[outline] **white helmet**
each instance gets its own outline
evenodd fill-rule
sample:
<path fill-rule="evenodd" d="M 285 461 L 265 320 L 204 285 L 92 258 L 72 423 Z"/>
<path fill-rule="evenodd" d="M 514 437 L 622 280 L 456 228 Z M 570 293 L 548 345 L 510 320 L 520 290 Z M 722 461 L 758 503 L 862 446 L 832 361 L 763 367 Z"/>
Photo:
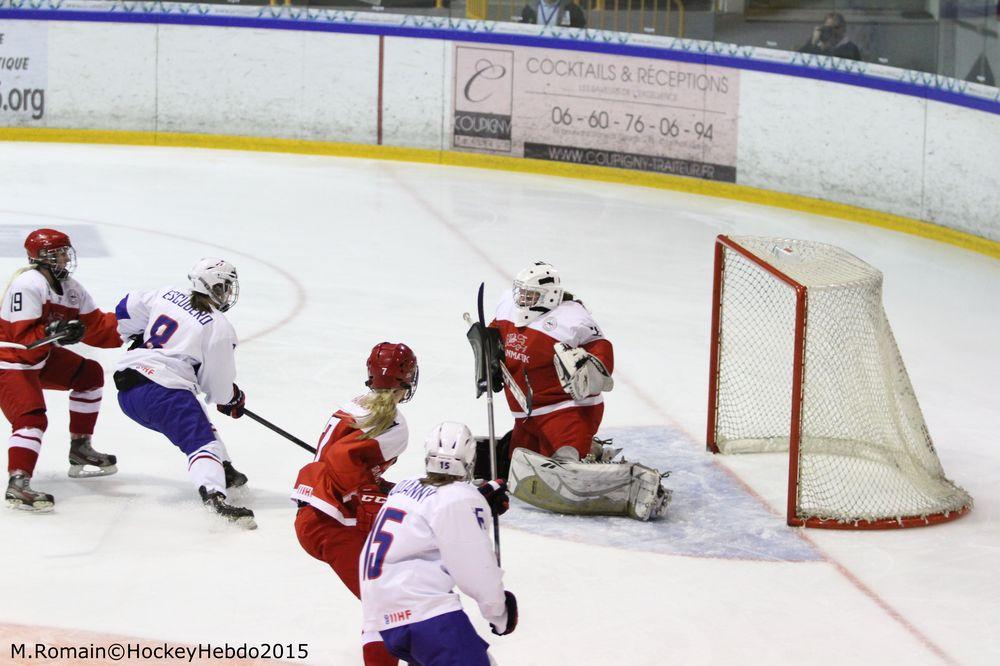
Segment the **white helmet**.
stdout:
<path fill-rule="evenodd" d="M 467 478 L 471 478 L 476 456 L 476 442 L 468 427 L 464 424 L 452 422 L 442 422 L 436 426 L 425 439 L 425 466 L 427 472 Z"/>
<path fill-rule="evenodd" d="M 237 302 L 239 294 L 238 276 L 235 266 L 226 260 L 215 258 L 203 258 L 196 263 L 187 276 L 191 282 L 193 292 L 207 295 L 220 312 L 226 312 Z"/>
<path fill-rule="evenodd" d="M 561 280 L 557 271 L 553 266 L 542 261 L 538 261 L 518 273 L 513 284 L 513 296 L 515 308 L 515 325 L 524 326 L 530 323 L 543 314 L 558 306 L 562 302 L 563 294 Z"/>

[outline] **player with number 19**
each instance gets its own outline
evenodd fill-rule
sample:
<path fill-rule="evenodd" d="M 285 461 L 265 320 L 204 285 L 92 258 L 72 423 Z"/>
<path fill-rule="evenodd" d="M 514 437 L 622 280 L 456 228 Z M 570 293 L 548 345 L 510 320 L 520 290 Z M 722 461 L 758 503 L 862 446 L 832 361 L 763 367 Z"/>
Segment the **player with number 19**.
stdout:
<path fill-rule="evenodd" d="M 226 489 L 244 485 L 248 478 L 233 467 L 225 446 L 196 396 L 204 391 L 206 401 L 217 405 L 218 412 L 237 419 L 244 414 L 245 395 L 235 383 L 235 351 L 238 336 L 225 315 L 237 301 L 239 291 L 238 272 L 230 262 L 215 258 L 206 258 L 199 261 L 189 272 L 190 289 L 163 287 L 157 290 L 131 292 L 122 299 L 115 310 L 122 338 L 131 338 L 134 342 L 119 363 L 113 378 L 119 391 L 118 400 L 124 413 L 142 426 L 162 433 L 187 456 L 189 474 L 205 505 L 229 521 L 250 529 L 256 528 L 253 511 L 226 503 Z"/>
<path fill-rule="evenodd" d="M 67 234 L 57 230 L 44 228 L 29 233 L 24 244 L 30 265 L 18 271 L 7 286 L 0 309 L 0 340 L 17 345 L 27 345 L 54 334 L 62 334 L 56 342 L 33 349 L 0 348 L 0 407 L 13 427 L 8 446 L 8 471 L 10 476 L 5 498 L 11 507 L 41 512 L 52 510 L 55 502 L 53 496 L 31 489 L 30 482 L 41 448 L 42 438 L 48 424 L 43 389 L 69 391 L 70 430 L 69 475 L 73 477 L 102 476 L 116 472 L 116 457 L 93 450 L 91 441 L 101 404 L 104 380 L 103 368 L 96 362 L 61 347 L 79 342 L 95 347 L 110 348 L 121 346 L 114 316 L 98 309 L 89 293 L 71 275 L 76 267 L 76 253 Z"/>

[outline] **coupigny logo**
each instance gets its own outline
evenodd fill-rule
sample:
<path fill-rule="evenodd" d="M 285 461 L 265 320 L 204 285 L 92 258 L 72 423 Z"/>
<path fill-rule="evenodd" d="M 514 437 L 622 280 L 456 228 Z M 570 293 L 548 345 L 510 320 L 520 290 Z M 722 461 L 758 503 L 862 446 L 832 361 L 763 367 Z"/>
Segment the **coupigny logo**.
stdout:
<path fill-rule="evenodd" d="M 463 94 L 466 100 L 473 103 L 480 103 L 488 99 L 492 96 L 492 92 L 488 92 L 483 96 L 474 95 L 473 87 L 477 80 L 481 78 L 485 80 L 496 81 L 503 78 L 507 73 L 507 68 L 499 64 L 496 64 L 487 58 L 480 58 L 476 63 L 475 70 L 466 83 L 463 89 Z"/>

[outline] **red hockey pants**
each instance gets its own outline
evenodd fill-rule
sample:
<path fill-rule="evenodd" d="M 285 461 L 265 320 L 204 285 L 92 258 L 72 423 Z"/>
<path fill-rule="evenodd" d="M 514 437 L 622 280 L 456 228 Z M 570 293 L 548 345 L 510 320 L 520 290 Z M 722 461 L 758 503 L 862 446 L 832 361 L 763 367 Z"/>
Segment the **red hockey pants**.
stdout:
<path fill-rule="evenodd" d="M 102 397 L 104 377 L 100 364 L 61 347 L 53 347 L 42 369 L 35 370 L 0 370 L 0 409 L 11 424 L 13 430 L 8 447 L 8 471 L 21 470 L 32 474 L 41 448 L 43 434 L 48 424 L 43 389 L 69 390 L 70 428 L 71 434 L 92 435 L 95 427 Z"/>

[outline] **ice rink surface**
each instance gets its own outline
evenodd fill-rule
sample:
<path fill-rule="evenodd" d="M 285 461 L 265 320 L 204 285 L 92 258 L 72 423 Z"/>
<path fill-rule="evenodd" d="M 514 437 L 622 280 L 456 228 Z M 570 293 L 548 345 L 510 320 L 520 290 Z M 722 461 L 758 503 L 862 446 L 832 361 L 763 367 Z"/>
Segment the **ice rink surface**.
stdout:
<path fill-rule="evenodd" d="M 675 499 L 667 520 L 646 525 L 622 519 L 561 518 L 515 505 L 501 531 L 506 582 L 520 600 L 521 624 L 509 638 L 489 637 L 498 663 L 518 665 L 887 664 L 1000 664 L 1000 350 L 1000 261 L 931 241 L 843 221 L 680 193 L 502 172 L 347 159 L 180 149 L 3 143 L 0 152 L 0 274 L 24 265 L 21 242 L 31 227 L 58 227 L 76 239 L 80 265 L 76 276 L 107 311 L 129 290 L 185 283 L 186 270 L 203 255 L 232 259 L 241 273 L 241 300 L 230 314 L 242 341 L 236 360 L 249 408 L 312 443 L 337 404 L 363 391 L 364 361 L 374 342 L 405 341 L 419 355 L 419 392 L 404 408 L 411 430 L 410 448 L 388 478 L 420 473 L 422 436 L 439 420 L 462 420 L 485 432 L 485 403 L 473 399 L 472 362 L 461 314 L 472 309 L 480 280 L 493 303 L 518 269 L 539 258 L 559 267 L 566 287 L 586 303 L 615 345 L 616 388 L 608 397 L 603 430 L 633 458 L 670 470 Z M 118 455 L 120 473 L 103 479 L 67 479 L 67 395 L 47 393 L 50 424 L 34 484 L 57 497 L 53 515 L 0 511 L 4 603 L 0 603 L 1 663 L 11 663 L 11 642 L 100 643 L 108 636 L 180 643 L 309 643 L 309 664 L 359 664 L 359 604 L 324 565 L 308 557 L 296 543 L 288 491 L 307 454 L 248 419 L 216 419 L 237 467 L 250 477 L 249 487 L 232 495 L 256 510 L 260 529 L 248 533 L 224 524 L 201 507 L 186 475 L 184 456 L 158 435 L 141 429 L 121 413 L 108 386 L 94 445 Z M 718 233 L 784 236 L 839 244 L 885 272 L 885 305 L 945 471 L 976 498 L 971 515 L 933 528 L 869 533 L 794 530 L 783 523 L 786 462 L 781 454 L 722 458 L 703 453 L 713 240 Z M 104 363 L 108 378 L 119 351 L 83 350 Z M 503 433 L 512 421 L 498 402 L 498 429 Z M 481 634 L 489 630 L 467 602 Z"/>

